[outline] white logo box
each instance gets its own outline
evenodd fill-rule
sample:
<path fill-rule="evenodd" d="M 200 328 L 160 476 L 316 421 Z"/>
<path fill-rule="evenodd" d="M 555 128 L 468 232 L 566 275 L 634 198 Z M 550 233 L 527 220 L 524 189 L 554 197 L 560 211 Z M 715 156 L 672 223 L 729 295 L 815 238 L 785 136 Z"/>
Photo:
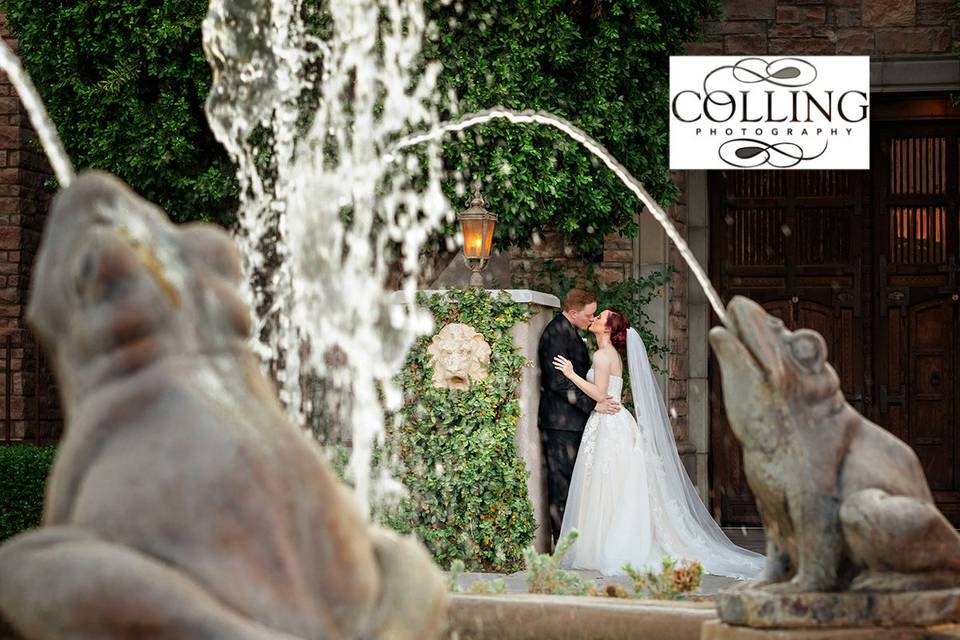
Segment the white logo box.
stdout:
<path fill-rule="evenodd" d="M 870 83 L 868 56 L 671 56 L 670 61 L 670 168 L 674 170 L 695 169 L 869 169 Z"/>

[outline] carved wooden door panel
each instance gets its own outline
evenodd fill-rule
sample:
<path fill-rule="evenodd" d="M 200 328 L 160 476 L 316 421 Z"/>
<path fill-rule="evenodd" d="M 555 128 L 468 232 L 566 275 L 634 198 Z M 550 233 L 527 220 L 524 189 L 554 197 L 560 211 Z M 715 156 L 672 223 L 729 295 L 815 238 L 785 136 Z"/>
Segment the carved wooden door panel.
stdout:
<path fill-rule="evenodd" d="M 863 226 L 865 172 L 816 171 L 730 171 L 711 175 L 711 276 L 725 302 L 738 293 L 759 302 L 769 313 L 782 319 L 790 330 L 806 326 L 820 332 L 828 343 L 829 360 L 839 374 L 843 391 L 861 409 L 865 400 L 863 361 Z M 742 468 L 742 452 L 726 421 L 718 369 L 711 355 L 711 500 L 714 513 L 726 524 L 760 524 L 760 520 Z"/>
<path fill-rule="evenodd" d="M 960 427 L 958 368 L 960 361 L 960 286 L 957 263 L 960 235 L 958 216 L 960 168 L 959 164 L 960 126 L 947 123 L 938 125 L 894 125 L 873 132 L 877 143 L 872 164 L 876 170 L 874 226 L 878 299 L 874 341 L 876 357 L 876 412 L 871 418 L 909 444 L 916 451 L 940 509 L 956 525 L 960 525 L 960 456 L 957 432 Z"/>
<path fill-rule="evenodd" d="M 874 126 L 872 172 L 716 172 L 711 174 L 711 276 L 725 300 L 738 293 L 752 297 L 793 328 L 807 326 L 824 334 L 846 398 L 856 409 L 909 444 L 917 453 L 941 511 L 960 527 L 960 308 L 960 123 L 917 124 L 899 122 Z M 711 361 L 711 468 L 713 509 L 728 524 L 759 523 L 743 476 L 740 450 L 725 421 L 717 369 Z"/>

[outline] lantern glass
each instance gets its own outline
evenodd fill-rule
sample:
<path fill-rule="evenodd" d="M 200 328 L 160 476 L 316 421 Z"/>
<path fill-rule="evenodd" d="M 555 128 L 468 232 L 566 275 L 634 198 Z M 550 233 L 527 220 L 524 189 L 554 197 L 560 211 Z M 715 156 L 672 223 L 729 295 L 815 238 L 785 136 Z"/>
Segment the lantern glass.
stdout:
<path fill-rule="evenodd" d="M 469 259 L 477 259 L 488 258 L 490 254 L 493 232 L 494 222 L 478 218 L 473 219 L 461 219 L 461 224 L 464 240 L 464 255 Z"/>
<path fill-rule="evenodd" d="M 483 246 L 483 257 L 488 259 L 491 255 L 492 249 L 492 241 L 494 234 L 494 230 L 496 223 L 495 219 L 484 220 L 485 226 L 485 232 Z"/>

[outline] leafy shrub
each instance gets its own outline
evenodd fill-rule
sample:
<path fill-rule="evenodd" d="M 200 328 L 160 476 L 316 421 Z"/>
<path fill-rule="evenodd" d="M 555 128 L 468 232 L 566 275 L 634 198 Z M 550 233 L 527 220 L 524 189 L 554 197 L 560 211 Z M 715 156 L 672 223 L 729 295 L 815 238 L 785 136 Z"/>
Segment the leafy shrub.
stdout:
<path fill-rule="evenodd" d="M 696 590 L 700 585 L 704 571 L 702 564 L 698 561 L 684 560 L 678 565 L 675 559 L 665 556 L 662 561 L 661 570 L 658 574 L 648 569 L 638 570 L 627 564 L 624 569 L 634 582 L 634 589 L 638 597 L 646 597 L 654 599 L 680 599 L 684 593 Z"/>
<path fill-rule="evenodd" d="M 506 592 L 505 581 L 501 578 L 496 578 L 492 580 L 477 580 L 471 583 L 466 589 L 466 593 L 478 595 L 501 594 Z M 454 560 L 448 573 L 448 586 L 450 591 L 456 593 L 463 593 L 464 589 L 459 584 L 459 577 L 465 572 L 465 566 L 462 560 Z"/>
<path fill-rule="evenodd" d="M 566 118 L 603 144 L 662 204 L 669 204 L 677 194 L 668 172 L 668 57 L 684 53 L 684 43 L 694 39 L 704 17 L 717 14 L 720 3 L 715 0 L 679 0 L 658 3 L 647 0 L 473 0 L 466 2 L 428 1 L 428 14 L 437 24 L 438 37 L 426 50 L 426 56 L 444 64 L 439 83 L 444 95 L 453 90 L 460 99 L 456 115 L 500 105 L 510 108 L 545 110 Z M 603 247 L 603 236 L 617 228 L 632 236 L 638 229 L 633 217 L 643 207 L 608 169 L 559 131 L 542 127 L 506 124 L 501 121 L 466 131 L 444 143 L 444 158 L 448 168 L 463 175 L 467 182 L 481 182 L 499 218 L 496 242 L 501 246 L 513 243 L 526 247 L 533 235 L 547 227 L 569 234 L 580 252 L 595 252 Z M 452 183 L 444 186 L 454 202 L 458 201 Z"/>
<path fill-rule="evenodd" d="M 536 526 L 526 488 L 527 470 L 515 447 L 515 434 L 520 413 L 518 389 L 526 359 L 516 351 L 510 332 L 512 326 L 529 318 L 528 305 L 513 302 L 505 293 L 496 298 L 486 291 L 473 289 L 464 291 L 452 290 L 443 295 L 419 296 L 419 303 L 432 312 L 437 330 L 452 322 L 466 323 L 482 334 L 491 348 L 488 378 L 472 382 L 469 390 L 462 391 L 433 388 L 432 369 L 427 349 L 432 336 L 422 337 L 413 347 L 397 380 L 405 396 L 399 425 L 389 428 L 384 453 L 393 473 L 409 490 L 409 496 L 397 505 L 385 509 L 380 516 L 384 523 L 402 532 L 414 532 L 424 542 L 438 564 L 446 566 L 460 558 L 469 570 L 507 572 L 520 567 L 522 551 L 532 539 Z"/>
<path fill-rule="evenodd" d="M 26 445 L 0 445 L 0 541 L 8 538 L 22 531 L 38 526 L 41 522 L 46 479 L 55 455 L 55 447 L 47 446 L 41 447 Z"/>
<path fill-rule="evenodd" d="M 203 108 L 210 84 L 210 70 L 202 52 L 200 27 L 207 8 L 207 0 L 118 0 L 114 2 L 62 2 L 58 0 L 0 0 L 0 7 L 20 43 L 18 52 L 39 91 L 77 169 L 98 168 L 118 175 L 143 196 L 163 207 L 177 221 L 204 219 L 228 225 L 233 219 L 238 190 L 232 165 L 208 128 Z"/>
<path fill-rule="evenodd" d="M 209 130 L 203 108 L 210 83 L 210 71 L 201 49 L 201 26 L 208 0 L 117 0 L 109 2 L 46 0 L 0 0 L 0 8 L 20 43 L 19 52 L 64 140 L 65 148 L 78 168 L 94 167 L 116 173 L 141 194 L 165 208 L 176 220 L 207 219 L 229 224 L 233 218 L 238 189 L 232 164 Z M 425 46 L 423 58 L 440 61 L 444 68 L 437 83 L 441 96 L 456 92 L 459 103 L 444 118 L 494 106 L 551 111 L 568 119 L 605 145 L 663 204 L 678 193 L 668 176 L 668 56 L 682 54 L 685 42 L 695 39 L 703 18 L 718 13 L 718 0 L 676 0 L 668 3 L 643 0 L 473 0 L 469 3 L 426 0 L 427 18 L 436 24 L 435 35 Z M 553 129 L 500 123 L 469 131 L 444 143 L 444 161 L 450 175 L 443 188 L 454 204 L 462 202 L 456 183 L 480 181 L 500 216 L 496 243 L 526 245 L 545 225 L 564 232 L 577 232 L 573 239 L 584 251 L 596 251 L 609 230 L 637 231 L 632 215 L 641 208 L 634 196 L 575 143 Z M 327 0 L 305 0 L 302 12 L 313 35 L 328 36 Z"/>
<path fill-rule="evenodd" d="M 574 528 L 565 536 L 559 540 L 553 554 L 544 554 L 536 552 L 532 547 L 526 548 L 524 555 L 529 593 L 560 595 L 597 595 L 594 586 L 589 582 L 582 579 L 577 573 L 563 570 L 559 568 L 559 563 L 578 537 L 578 533 Z"/>
<path fill-rule="evenodd" d="M 704 570 L 701 562 L 684 560 L 678 565 L 676 560 L 668 556 L 663 557 L 660 573 L 646 569 L 638 570 L 627 564 L 623 568 L 633 581 L 634 592 L 631 594 L 618 585 L 608 584 L 599 590 L 590 582 L 582 579 L 576 572 L 560 570 L 559 563 L 579 536 L 578 531 L 574 529 L 558 541 L 554 554 L 542 554 L 529 547 L 524 552 L 527 575 L 528 591 L 532 593 L 559 595 L 603 596 L 621 598 L 679 599 L 686 593 L 695 590 L 700 586 Z"/>

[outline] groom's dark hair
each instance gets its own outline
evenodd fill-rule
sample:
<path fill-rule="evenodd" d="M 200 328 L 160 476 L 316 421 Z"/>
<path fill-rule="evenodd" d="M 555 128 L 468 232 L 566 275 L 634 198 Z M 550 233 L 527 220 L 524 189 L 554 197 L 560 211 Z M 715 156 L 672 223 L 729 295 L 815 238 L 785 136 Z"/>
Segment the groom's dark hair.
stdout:
<path fill-rule="evenodd" d="M 590 292 L 577 288 L 573 288 L 566 293 L 562 303 L 562 311 L 579 310 L 587 305 L 597 301 L 596 295 Z"/>

